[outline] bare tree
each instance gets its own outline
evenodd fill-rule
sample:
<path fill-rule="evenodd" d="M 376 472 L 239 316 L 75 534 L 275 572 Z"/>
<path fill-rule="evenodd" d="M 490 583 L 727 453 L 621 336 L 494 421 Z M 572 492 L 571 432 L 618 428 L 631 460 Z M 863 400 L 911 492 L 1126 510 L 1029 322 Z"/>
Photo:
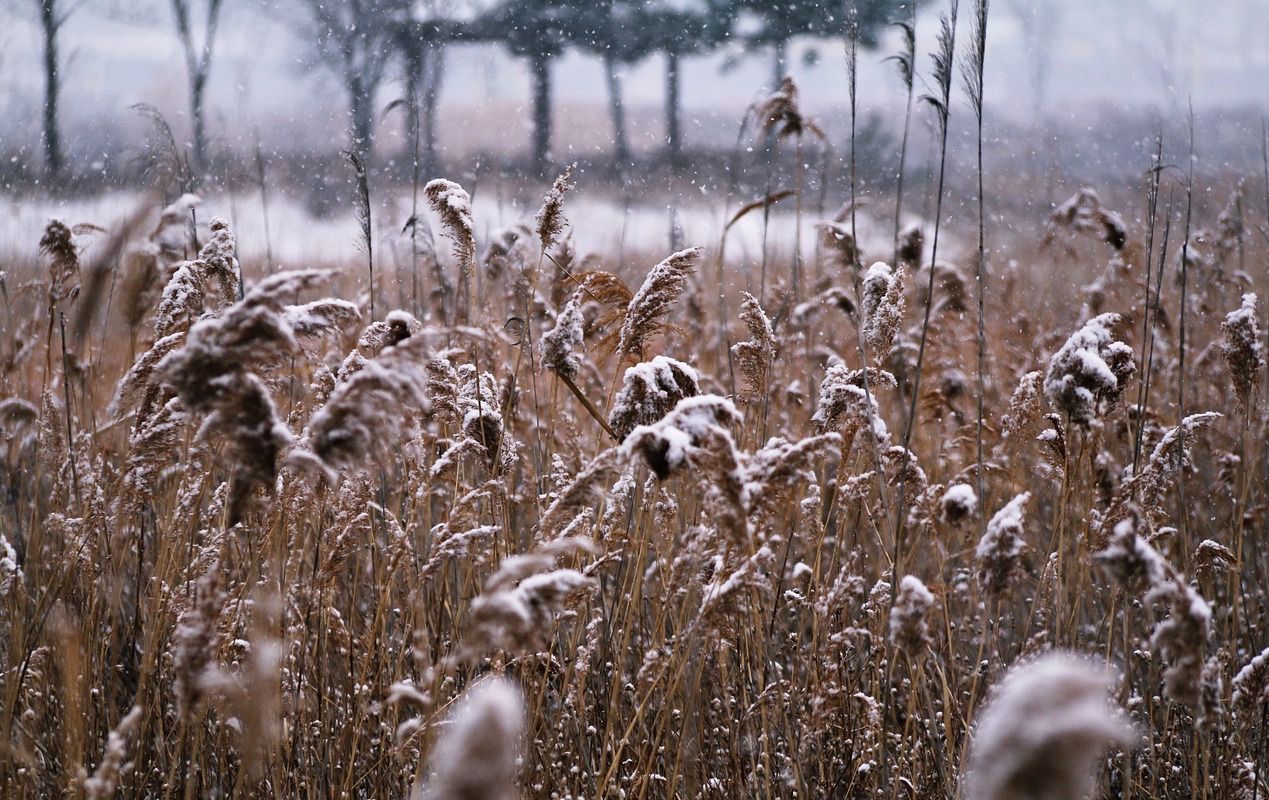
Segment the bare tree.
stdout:
<path fill-rule="evenodd" d="M 203 105 L 205 88 L 210 71 L 213 46 L 223 0 L 206 0 L 201 43 L 197 41 L 195 31 L 191 22 L 191 9 L 194 4 L 193 0 L 171 0 L 178 34 L 184 51 L 190 96 L 190 111 L 193 141 L 195 166 L 200 173 L 207 168 L 205 118 Z"/>
<path fill-rule="evenodd" d="M 371 148 L 374 118 L 374 99 L 394 50 L 392 46 L 396 20 L 404 14 L 404 0 L 303 0 L 314 28 L 310 30 L 322 60 L 339 77 L 348 96 L 352 146 L 357 151 L 368 155 Z"/>
<path fill-rule="evenodd" d="M 43 142 L 46 170 L 51 181 L 60 178 L 64 166 L 59 117 L 59 101 L 61 77 L 58 54 L 58 39 L 61 28 L 83 1 L 68 5 L 58 0 L 34 0 L 38 9 L 43 38 L 43 66 L 45 82 L 45 94 L 43 112 Z"/>

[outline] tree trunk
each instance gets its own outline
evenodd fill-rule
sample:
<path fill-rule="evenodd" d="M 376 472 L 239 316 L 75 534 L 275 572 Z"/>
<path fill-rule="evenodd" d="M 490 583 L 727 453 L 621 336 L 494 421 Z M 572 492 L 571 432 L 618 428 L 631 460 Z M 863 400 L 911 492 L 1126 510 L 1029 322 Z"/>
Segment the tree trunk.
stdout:
<path fill-rule="evenodd" d="M 614 156 L 616 164 L 619 170 L 624 170 L 629 163 L 630 157 L 626 130 L 624 102 L 621 79 L 617 71 L 617 65 L 615 59 L 610 56 L 605 56 L 604 62 L 609 99 L 609 107 L 614 139 Z"/>
<path fill-rule="evenodd" d="M 353 77 L 348 79 L 349 102 L 352 130 L 352 148 L 368 161 L 371 148 L 371 143 L 373 132 L 373 104 L 372 91 L 362 86 L 359 78 Z"/>
<path fill-rule="evenodd" d="M 668 159 L 672 166 L 678 166 L 681 160 L 680 96 L 679 54 L 670 50 L 666 55 L 665 116 L 667 151 Z"/>
<path fill-rule="evenodd" d="M 533 109 L 533 131 L 532 156 L 534 168 L 539 177 L 546 175 L 548 170 L 549 154 L 552 133 L 550 56 L 541 53 L 531 56 L 534 86 Z"/>
<path fill-rule="evenodd" d="M 438 42 L 433 44 L 424 55 L 425 74 L 422 113 L 422 146 L 423 150 L 422 161 L 425 175 L 430 175 L 437 170 L 437 143 L 436 126 L 438 111 L 438 102 L 444 71 L 444 45 Z"/>
<path fill-rule="evenodd" d="M 207 171 L 207 150 L 204 109 L 204 98 L 207 74 L 204 70 L 190 74 L 190 99 L 195 169 L 199 178 Z"/>
<path fill-rule="evenodd" d="M 771 88 L 773 92 L 778 90 L 786 74 L 787 64 L 787 40 L 781 39 L 773 43 L 772 79 Z"/>
<path fill-rule="evenodd" d="M 58 108 L 60 81 L 58 73 L 57 38 L 59 23 L 57 19 L 56 0 L 41 0 L 40 9 L 41 22 L 44 35 L 44 55 L 45 99 L 43 111 L 43 140 L 46 169 L 51 180 L 60 177 L 63 166 Z"/>

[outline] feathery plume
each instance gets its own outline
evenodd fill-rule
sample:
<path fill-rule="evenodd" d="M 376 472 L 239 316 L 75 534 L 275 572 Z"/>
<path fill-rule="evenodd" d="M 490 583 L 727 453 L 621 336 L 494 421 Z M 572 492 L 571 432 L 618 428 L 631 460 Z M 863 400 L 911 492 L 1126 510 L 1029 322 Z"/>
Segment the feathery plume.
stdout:
<path fill-rule="evenodd" d="M 642 285 L 629 302 L 620 332 L 618 352 L 622 360 L 629 358 L 641 358 L 647 338 L 662 327 L 661 319 L 686 287 L 688 276 L 692 274 L 701 252 L 701 248 L 690 248 L 673 254 L 652 268 Z"/>
<path fill-rule="evenodd" d="M 1232 709 L 1248 724 L 1252 724 L 1263 705 L 1269 702 L 1269 649 L 1268 647 L 1242 667 L 1232 681 Z"/>
<path fill-rule="evenodd" d="M 436 179 L 429 182 L 423 189 L 433 210 L 440 217 L 447 236 L 453 244 L 453 251 L 459 267 L 459 290 L 462 315 L 459 321 L 466 322 L 470 313 L 470 277 L 474 268 L 475 244 L 475 233 L 470 196 L 459 184 L 445 179 Z"/>
<path fill-rule="evenodd" d="M 1019 557 L 1026 545 L 1022 536 L 1024 523 L 1024 509 L 1031 496 L 1029 492 L 1019 494 L 992 517 L 976 549 L 979 582 L 989 597 L 998 597 L 1007 587 L 1017 567 Z"/>
<path fill-rule="evenodd" d="M 450 714 L 431 758 L 432 772 L 423 800 L 514 800 L 520 745 L 524 724 L 524 706 L 519 692 L 508 681 L 488 676 L 468 689 Z"/>
<path fill-rule="evenodd" d="M 752 401 L 765 395 L 768 371 L 776 353 L 775 336 L 769 319 L 756 298 L 746 292 L 741 307 L 740 316 L 748 328 L 751 338 L 733 345 L 731 351 L 744 381 L 743 397 Z"/>
<path fill-rule="evenodd" d="M 563 215 L 563 200 L 565 193 L 575 186 L 572 177 L 576 164 L 567 166 L 555 180 L 552 187 L 546 195 L 542 205 L 535 216 L 537 232 L 543 252 L 552 249 L 569 221 Z"/>
<path fill-rule="evenodd" d="M 421 336 L 411 336 L 383 349 L 378 357 L 365 363 L 360 370 L 338 385 L 324 406 L 314 414 L 308 428 L 306 444 L 328 470 L 356 465 L 372 454 L 398 446 L 404 431 L 414 416 L 428 411 L 427 389 L 429 377 L 425 364 L 426 344 Z"/>
<path fill-rule="evenodd" d="M 1095 765 L 1107 747 L 1130 744 L 1135 734 L 1127 719 L 1109 704 L 1113 683 L 1110 675 L 1092 663 L 1064 653 L 1051 653 L 1014 667 L 1004 676 L 973 734 L 969 759 L 966 797 L 975 800 L 1079 800 L 1088 794 Z"/>
<path fill-rule="evenodd" d="M 550 331 L 543 335 L 540 346 L 543 366 L 564 378 L 572 379 L 577 375 L 581 362 L 580 357 L 573 352 L 584 343 L 584 321 L 578 296 L 574 295 L 557 315 L 555 325 Z"/>
<path fill-rule="evenodd" d="M 863 281 L 863 296 L 861 300 L 863 312 L 863 333 L 868 352 L 872 354 L 875 363 L 880 363 L 890 351 L 902 321 L 904 310 L 903 286 L 904 268 L 893 270 L 882 262 L 876 262 L 868 270 Z"/>
<path fill-rule="evenodd" d="M 140 705 L 134 705 L 131 709 L 108 734 L 106 749 L 101 760 L 91 776 L 84 779 L 83 787 L 87 798 L 91 800 L 107 800 L 115 796 L 121 779 L 130 771 L 131 764 L 126 762 L 128 739 L 140 721 L 142 709 Z"/>
<path fill-rule="evenodd" d="M 1119 321 L 1119 314 L 1107 313 L 1091 319 L 1072 335 L 1049 361 L 1044 384 L 1045 396 L 1055 406 L 1067 415 L 1073 424 L 1087 428 L 1100 416 L 1112 410 L 1119 401 L 1136 369 L 1133 350 L 1127 344 L 1115 340 L 1111 330 Z"/>
<path fill-rule="evenodd" d="M 914 658 L 921 656 L 931 641 L 926 615 L 934 606 L 936 600 L 923 581 L 913 575 L 906 575 L 901 579 L 890 615 L 889 626 L 889 640 L 893 646 Z"/>
<path fill-rule="evenodd" d="M 1221 325 L 1223 339 L 1221 346 L 1240 407 L 1249 410 L 1252 391 L 1256 384 L 1259 371 L 1265 366 L 1262 338 L 1257 313 L 1257 296 L 1253 293 L 1245 293 L 1240 308 L 1228 314 Z"/>

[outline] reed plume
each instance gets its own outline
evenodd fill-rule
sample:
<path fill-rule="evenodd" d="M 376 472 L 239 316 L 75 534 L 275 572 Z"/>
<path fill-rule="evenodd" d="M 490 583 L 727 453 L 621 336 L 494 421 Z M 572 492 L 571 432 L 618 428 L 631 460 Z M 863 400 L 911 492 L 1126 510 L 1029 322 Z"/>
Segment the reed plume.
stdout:
<path fill-rule="evenodd" d="M 651 269 L 640 288 L 629 301 L 621 327 L 617 351 L 622 361 L 631 358 L 642 359 L 647 339 L 662 328 L 662 319 L 686 287 L 688 278 L 694 271 L 701 252 L 700 248 L 690 248 L 672 254 Z"/>
<path fill-rule="evenodd" d="M 1089 795 L 1094 767 L 1107 748 L 1132 744 L 1135 732 L 1127 719 L 1110 705 L 1111 676 L 1097 665 L 1066 653 L 1055 652 L 1013 667 L 1001 680 L 973 735 L 964 795 L 971 800 L 1078 800 Z"/>

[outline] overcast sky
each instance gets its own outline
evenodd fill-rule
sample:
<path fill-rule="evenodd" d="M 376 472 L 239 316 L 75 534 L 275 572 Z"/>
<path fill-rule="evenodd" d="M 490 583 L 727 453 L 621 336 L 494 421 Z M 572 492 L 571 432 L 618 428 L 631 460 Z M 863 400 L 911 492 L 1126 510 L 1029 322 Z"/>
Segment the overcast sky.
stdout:
<path fill-rule="evenodd" d="M 1231 106 L 1269 107 L 1269 0 L 993 0 L 989 30 L 987 101 L 989 113 L 1026 121 L 1036 110 L 1034 63 L 1046 50 L 1050 55 L 1043 105 L 1047 113 L 1071 121 L 1105 106 L 1180 110 L 1190 96 L 1200 114 Z M 345 128 L 343 98 L 331 77 L 306 61 L 308 50 L 294 32 L 298 4 L 279 0 L 272 8 L 257 0 L 226 0 L 208 97 L 211 136 L 230 142 L 258 125 L 267 146 L 335 140 Z M 183 63 L 168 4 L 159 0 L 87 0 L 63 31 L 65 129 L 72 148 L 87 130 L 137 130 L 131 104 L 145 102 L 161 109 L 181 132 L 185 126 L 186 88 Z M 508 146 L 520 146 L 527 130 L 528 78 L 524 65 L 492 46 L 452 48 L 441 102 L 452 119 L 460 111 L 498 116 L 511 124 L 480 125 L 473 135 L 501 137 Z M 37 142 L 41 83 L 39 38 L 32 0 L 0 0 L 0 152 Z M 726 54 L 689 61 L 684 79 L 684 109 L 690 138 L 693 115 L 740 115 L 771 72 L 767 54 L 746 55 L 725 71 Z M 812 113 L 843 104 L 845 96 L 840 42 L 803 42 L 794 48 L 791 69 L 802 89 L 804 106 Z M 603 124 L 604 83 L 598 61 L 571 53 L 556 64 L 557 100 L 595 128 Z M 898 44 L 888 36 L 879 51 L 861 53 L 861 108 L 888 116 L 902 107 L 899 80 L 881 58 Z M 636 111 L 661 107 L 662 63 L 653 59 L 626 71 L 626 99 Z M 919 71 L 926 74 L 941 3 L 928 4 L 920 17 Z M 393 81 L 380 92 L 380 107 L 401 93 Z M 813 67 L 802 56 L 811 48 L 820 56 Z M 449 130 L 441 138 L 460 139 L 463 133 Z M 968 3 L 963 3 L 962 24 L 969 17 Z"/>

